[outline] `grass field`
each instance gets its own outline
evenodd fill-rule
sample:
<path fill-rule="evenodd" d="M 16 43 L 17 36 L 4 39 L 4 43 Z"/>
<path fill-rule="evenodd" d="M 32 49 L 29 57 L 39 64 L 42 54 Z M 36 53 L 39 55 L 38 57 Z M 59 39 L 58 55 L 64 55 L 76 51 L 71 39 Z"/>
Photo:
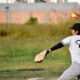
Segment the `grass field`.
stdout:
<path fill-rule="evenodd" d="M 45 60 L 41 63 L 40 64 L 34 63 L 34 59 L 35 55 L 45 49 L 47 49 L 49 48 L 64 38 L 70 35 L 70 31 L 69 27 L 73 25 L 76 22 L 80 22 L 78 21 L 71 21 L 73 22 L 69 22 L 57 24 L 45 24 L 27 25 L 28 24 L 20 25 L 10 24 L 8 25 L 4 24 L 0 24 L 0 80 L 3 79 L 3 80 L 11 78 L 20 79 L 18 78 L 24 79 L 34 77 L 46 77 L 46 78 L 59 76 L 68 66 L 69 68 L 70 62 L 70 55 L 68 49 L 68 47 L 65 47 L 59 50 L 53 52 L 47 56 Z"/>

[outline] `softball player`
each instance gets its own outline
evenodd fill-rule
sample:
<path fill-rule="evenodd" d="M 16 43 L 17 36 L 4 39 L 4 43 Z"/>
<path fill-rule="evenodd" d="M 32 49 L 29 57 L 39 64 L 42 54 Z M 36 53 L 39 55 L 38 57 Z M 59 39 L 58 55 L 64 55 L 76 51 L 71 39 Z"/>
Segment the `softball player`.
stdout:
<path fill-rule="evenodd" d="M 53 51 L 63 47 L 66 45 L 70 46 L 69 47 L 69 50 L 71 55 L 71 59 L 72 61 L 71 65 L 68 69 L 63 72 L 63 74 L 56 80 L 72 80 L 73 78 L 78 76 L 79 74 L 80 76 L 80 23 L 78 23 L 74 24 L 71 28 L 70 26 L 71 30 L 71 34 L 73 35 L 66 38 L 61 41 L 56 45 L 47 50 L 42 51 L 41 53 L 37 54 L 35 58 L 35 62 L 39 62 L 38 63 L 43 61 L 43 60 L 46 56 L 48 54 Z"/>

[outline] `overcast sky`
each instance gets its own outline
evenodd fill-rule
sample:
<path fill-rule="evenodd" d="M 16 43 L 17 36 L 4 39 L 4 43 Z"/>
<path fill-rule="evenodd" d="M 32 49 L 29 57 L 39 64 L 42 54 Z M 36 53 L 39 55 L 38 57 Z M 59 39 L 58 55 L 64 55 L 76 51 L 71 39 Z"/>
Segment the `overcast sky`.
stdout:
<path fill-rule="evenodd" d="M 68 0 L 68 2 L 78 2 L 80 5 L 80 0 Z M 0 4 L 2 1 L 2 3 L 6 3 L 8 1 L 6 0 L 0 0 Z M 16 0 L 8 0 L 10 4 L 11 3 L 12 3 Z M 56 2 L 58 0 L 53 0 Z"/>

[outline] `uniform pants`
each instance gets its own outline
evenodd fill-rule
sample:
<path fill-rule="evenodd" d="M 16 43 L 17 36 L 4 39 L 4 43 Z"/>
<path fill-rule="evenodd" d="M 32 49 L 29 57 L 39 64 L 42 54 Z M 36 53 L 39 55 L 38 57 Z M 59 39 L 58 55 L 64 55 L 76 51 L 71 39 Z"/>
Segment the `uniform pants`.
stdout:
<path fill-rule="evenodd" d="M 71 80 L 75 77 L 79 75 L 80 75 L 80 63 L 74 62 L 72 62 L 71 66 L 65 71 L 63 73 L 57 80 Z"/>

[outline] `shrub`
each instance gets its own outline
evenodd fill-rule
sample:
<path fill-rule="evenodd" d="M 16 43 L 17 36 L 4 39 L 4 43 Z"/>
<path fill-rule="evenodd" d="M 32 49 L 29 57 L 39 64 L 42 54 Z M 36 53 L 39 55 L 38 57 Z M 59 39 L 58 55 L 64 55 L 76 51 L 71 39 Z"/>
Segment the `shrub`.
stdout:
<path fill-rule="evenodd" d="M 32 25 L 34 25 L 38 23 L 38 22 L 37 18 L 31 17 L 30 18 L 27 23 L 27 24 Z"/>
<path fill-rule="evenodd" d="M 0 36 L 3 37 L 7 36 L 7 35 L 10 33 L 5 30 L 0 30 Z"/>

